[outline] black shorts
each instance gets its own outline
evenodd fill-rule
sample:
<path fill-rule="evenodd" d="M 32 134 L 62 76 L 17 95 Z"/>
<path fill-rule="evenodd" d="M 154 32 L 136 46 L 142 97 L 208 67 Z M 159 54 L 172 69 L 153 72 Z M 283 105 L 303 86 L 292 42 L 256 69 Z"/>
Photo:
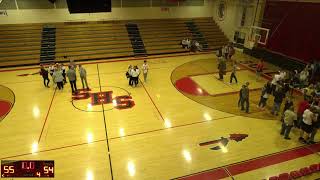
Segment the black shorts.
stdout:
<path fill-rule="evenodd" d="M 310 132 L 311 134 L 313 127 L 312 129 L 312 125 L 305 124 L 302 120 L 301 125 L 301 129 L 305 132 L 309 134 Z"/>

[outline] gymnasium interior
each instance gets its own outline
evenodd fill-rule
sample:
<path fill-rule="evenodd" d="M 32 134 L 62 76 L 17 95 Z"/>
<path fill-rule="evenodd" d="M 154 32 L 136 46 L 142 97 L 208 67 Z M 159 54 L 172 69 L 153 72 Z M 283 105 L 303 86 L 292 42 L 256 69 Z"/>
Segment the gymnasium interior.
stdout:
<path fill-rule="evenodd" d="M 320 31 L 320 0 L 89 0 L 0 0 L 0 156 L 1 164 L 0 179 L 27 180 L 43 178 L 61 180 L 211 180 L 219 179 L 242 180 L 289 180 L 296 179 L 311 180 L 320 179 L 320 137 L 316 130 L 320 127 Z M 276 93 L 288 87 L 279 105 Z M 275 87 L 269 94 L 264 91 L 270 83 Z M 57 79 L 59 72 L 63 77 L 63 81 Z M 231 79 L 236 75 L 236 83 Z M 262 100 L 266 101 L 262 108 Z"/>

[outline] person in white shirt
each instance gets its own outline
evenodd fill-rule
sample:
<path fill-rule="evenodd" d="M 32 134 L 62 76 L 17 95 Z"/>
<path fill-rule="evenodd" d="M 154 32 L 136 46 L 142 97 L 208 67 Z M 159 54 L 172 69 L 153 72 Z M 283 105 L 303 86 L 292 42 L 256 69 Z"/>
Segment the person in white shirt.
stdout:
<path fill-rule="evenodd" d="M 197 51 L 202 51 L 202 48 L 199 42 L 198 43 L 196 40 L 195 45 Z"/>
<path fill-rule="evenodd" d="M 297 120 L 297 116 L 295 112 L 294 111 L 293 107 L 292 106 L 288 108 L 284 113 L 284 118 L 282 124 L 282 126 L 280 134 L 285 136 L 283 137 L 288 140 L 291 139 L 289 136 L 291 129 L 293 126 L 295 120 Z"/>
<path fill-rule="evenodd" d="M 280 72 L 280 80 L 284 80 L 286 76 L 286 72 L 285 71 L 281 71 L 283 72 Z"/>
<path fill-rule="evenodd" d="M 275 74 L 274 77 L 271 82 L 272 90 L 272 94 L 275 92 L 277 85 L 280 79 L 281 79 L 280 72 L 278 73 L 280 74 Z"/>
<path fill-rule="evenodd" d="M 147 82 L 147 78 L 148 70 L 149 68 L 146 60 L 145 60 L 142 66 L 142 68 L 144 79 L 145 84 Z"/>
<path fill-rule="evenodd" d="M 48 69 L 49 72 L 52 77 L 55 69 L 55 65 L 53 64 L 51 64 Z"/>
<path fill-rule="evenodd" d="M 187 38 L 186 41 L 187 48 L 190 49 L 191 45 L 191 42 L 189 38 Z"/>
<path fill-rule="evenodd" d="M 300 141 L 304 143 L 306 143 L 306 141 L 309 137 L 309 136 L 312 131 L 312 124 L 314 120 L 315 122 L 315 115 L 312 111 L 312 108 L 308 109 L 305 110 L 303 114 L 303 119 L 301 123 L 301 130 L 299 140 Z M 304 133 L 306 133 L 306 138 L 304 138 Z"/>
<path fill-rule="evenodd" d="M 191 43 L 189 38 L 186 38 L 181 41 L 182 48 L 189 49 L 190 49 Z"/>
<path fill-rule="evenodd" d="M 183 39 L 181 42 L 182 48 L 187 49 L 187 39 Z"/>
<path fill-rule="evenodd" d="M 301 86 L 304 87 L 308 84 L 308 79 L 309 73 L 307 68 L 304 69 L 304 70 L 300 72 L 300 74 L 299 78 Z"/>
<path fill-rule="evenodd" d="M 224 45 L 226 46 L 223 46 L 223 51 L 222 49 L 223 52 L 223 56 L 224 54 L 225 59 L 227 59 L 229 54 L 229 50 L 228 45 Z"/>
<path fill-rule="evenodd" d="M 133 81 L 133 82 L 135 86 L 136 87 L 138 83 L 139 79 L 140 71 L 138 67 L 137 66 L 133 66 L 135 67 L 131 70 L 131 74 Z"/>
<path fill-rule="evenodd" d="M 202 51 L 202 47 L 199 42 L 198 42 L 195 40 L 194 39 L 191 43 L 191 51 L 193 52 Z"/>

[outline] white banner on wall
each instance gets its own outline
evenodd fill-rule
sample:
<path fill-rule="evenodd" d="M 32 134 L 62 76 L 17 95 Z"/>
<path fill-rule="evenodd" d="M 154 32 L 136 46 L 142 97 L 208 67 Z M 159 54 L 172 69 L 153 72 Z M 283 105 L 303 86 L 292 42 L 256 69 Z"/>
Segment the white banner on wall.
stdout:
<path fill-rule="evenodd" d="M 8 16 L 7 11 L 5 10 L 0 10 L 0 16 Z"/>

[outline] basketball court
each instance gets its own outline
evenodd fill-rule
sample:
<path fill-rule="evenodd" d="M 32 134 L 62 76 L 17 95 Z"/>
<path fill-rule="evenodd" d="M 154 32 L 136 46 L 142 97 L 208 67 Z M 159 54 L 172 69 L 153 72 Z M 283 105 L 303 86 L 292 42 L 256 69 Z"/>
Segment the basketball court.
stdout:
<path fill-rule="evenodd" d="M 254 71 L 244 64 L 240 64 L 237 74 L 239 84 L 229 84 L 229 72 L 222 81 L 217 80 L 217 63 L 215 54 L 200 54 L 166 57 L 147 58 L 150 71 L 146 83 L 141 76 L 139 85 L 134 88 L 128 85 L 125 73 L 129 65 L 142 65 L 144 59 L 123 59 L 95 62 L 83 62 L 83 66 L 87 69 L 90 91 L 82 90 L 78 96 L 72 96 L 70 85 L 66 84 L 63 90 L 59 90 L 50 81 L 50 88 L 44 87 L 41 76 L 37 74 L 37 67 L 0 69 L 0 97 L 1 101 L 0 140 L 0 160 L 55 160 L 55 179 L 60 180 L 72 179 L 95 180 L 115 179 L 120 180 L 135 179 L 139 180 L 146 179 L 158 180 L 169 179 L 267 179 L 272 176 L 298 169 L 319 162 L 320 144 L 304 145 L 298 142 L 298 129 L 293 129 L 291 135 L 292 140 L 285 140 L 279 133 L 281 124 L 279 118 L 271 115 L 270 111 L 273 99 L 269 99 L 267 109 L 262 111 L 256 107 L 260 97 L 260 89 L 267 81 L 266 77 L 256 82 Z M 239 88 L 247 81 L 250 83 L 250 114 L 244 113 L 237 106 Z M 239 62 L 245 60 L 257 61 L 258 60 L 238 52 L 233 58 Z M 303 179 L 318 179 L 320 174 L 313 174 Z M 78 79 L 77 86 L 81 89 L 81 83 Z M 230 71 L 231 67 L 229 62 L 226 69 Z M 297 94 L 295 101 L 300 98 Z"/>

